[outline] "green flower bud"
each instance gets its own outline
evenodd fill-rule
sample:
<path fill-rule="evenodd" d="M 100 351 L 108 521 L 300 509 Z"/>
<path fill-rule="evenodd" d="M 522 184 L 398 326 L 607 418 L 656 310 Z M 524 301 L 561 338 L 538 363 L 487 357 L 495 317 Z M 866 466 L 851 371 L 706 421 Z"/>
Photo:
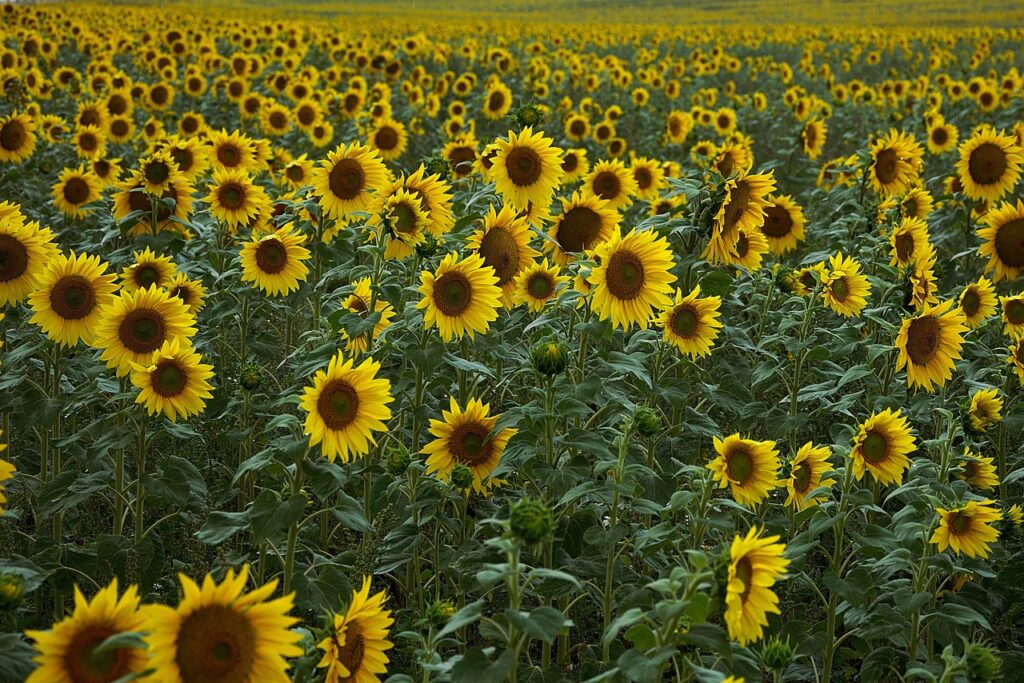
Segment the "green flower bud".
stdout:
<path fill-rule="evenodd" d="M 21 605 L 24 594 L 24 585 L 22 577 L 18 575 L 5 573 L 0 575 L 0 610 L 12 610 L 16 609 Z"/>
<path fill-rule="evenodd" d="M 540 374 L 548 376 L 554 376 L 563 372 L 568 364 L 569 349 L 565 342 L 555 337 L 549 337 L 539 341 L 532 346 L 530 352 L 533 365 Z"/>
<path fill-rule="evenodd" d="M 964 658 L 964 662 L 967 672 L 967 680 L 971 683 L 988 683 L 1000 677 L 1001 665 L 1001 660 L 996 651 L 992 648 L 982 643 L 969 643 L 966 647 Z"/>
<path fill-rule="evenodd" d="M 515 118 L 519 125 L 525 127 L 531 127 L 543 123 L 544 119 L 544 113 L 536 106 L 531 104 L 520 107 L 515 113 Z"/>
<path fill-rule="evenodd" d="M 789 643 L 788 638 L 784 641 L 777 637 L 773 637 L 766 641 L 762 650 L 761 657 L 764 667 L 770 670 L 781 671 L 785 670 L 792 662 L 794 657 L 794 653 Z"/>
<path fill-rule="evenodd" d="M 661 417 L 652 409 L 642 405 L 637 411 L 634 421 L 634 425 L 636 429 L 642 436 L 651 437 L 661 432 L 663 427 Z"/>
<path fill-rule="evenodd" d="M 424 161 L 427 174 L 436 174 L 443 180 L 448 178 L 449 170 L 449 164 L 441 155 L 435 155 Z"/>
<path fill-rule="evenodd" d="M 456 612 L 454 605 L 448 600 L 438 600 L 429 605 L 427 613 L 427 618 L 430 624 L 436 628 L 443 627 Z"/>
<path fill-rule="evenodd" d="M 459 489 L 466 489 L 472 485 L 474 478 L 473 472 L 467 467 L 461 464 L 456 464 L 451 473 L 451 482 L 453 486 Z"/>
<path fill-rule="evenodd" d="M 256 391 L 261 385 L 264 372 L 260 366 L 255 364 L 246 364 L 241 370 L 239 377 L 239 382 L 243 388 L 249 391 Z"/>
<path fill-rule="evenodd" d="M 437 252 L 438 248 L 438 243 L 435 237 L 431 233 L 427 233 L 422 241 L 416 245 L 416 250 L 419 256 L 424 259 L 429 258 Z"/>
<path fill-rule="evenodd" d="M 528 545 L 536 544 L 548 537 L 552 530 L 554 522 L 551 510 L 540 500 L 528 498 L 523 498 L 512 506 L 510 514 L 510 528 L 514 537 Z"/>
<path fill-rule="evenodd" d="M 385 466 L 388 472 L 393 476 L 397 476 L 405 472 L 411 463 L 411 456 L 408 450 L 404 445 L 399 444 L 389 447 L 385 455 Z"/>

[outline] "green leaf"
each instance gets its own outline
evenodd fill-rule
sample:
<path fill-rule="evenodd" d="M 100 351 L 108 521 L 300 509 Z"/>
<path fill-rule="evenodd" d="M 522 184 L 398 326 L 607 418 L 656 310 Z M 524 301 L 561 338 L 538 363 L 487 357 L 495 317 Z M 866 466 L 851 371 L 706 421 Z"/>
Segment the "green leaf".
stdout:
<path fill-rule="evenodd" d="M 547 643 L 551 644 L 564 627 L 571 625 L 571 620 L 567 619 L 561 612 L 551 606 L 544 606 L 534 610 L 528 614 L 523 612 L 514 610 L 510 608 L 505 610 L 505 614 L 511 624 L 522 632 Z"/>
<path fill-rule="evenodd" d="M 368 533 L 372 531 L 372 527 L 365 517 L 362 504 L 358 501 L 344 492 L 340 490 L 336 492 L 336 500 L 335 505 L 332 509 L 333 516 L 347 528 L 364 533 Z"/>
<path fill-rule="evenodd" d="M 0 680 L 19 681 L 25 680 L 34 667 L 32 660 L 35 654 L 34 648 L 18 633 L 0 633 L 0 653 L 4 653 L 0 657 Z"/>
<path fill-rule="evenodd" d="M 93 649 L 91 654 L 101 654 L 122 649 L 135 649 L 144 650 L 147 646 L 142 632 L 121 632 L 108 637 L 98 646 Z"/>
<path fill-rule="evenodd" d="M 476 622 L 481 618 L 484 602 L 482 599 L 468 604 L 454 614 L 437 634 L 438 639 Z"/>
<path fill-rule="evenodd" d="M 249 526 L 249 517 L 247 512 L 227 512 L 215 511 L 210 513 L 202 528 L 194 534 L 199 540 L 210 545 L 217 545 L 225 541 Z"/>
<path fill-rule="evenodd" d="M 511 649 L 503 651 L 496 661 L 492 662 L 485 651 L 475 647 L 468 650 L 452 668 L 451 677 L 452 683 L 479 683 L 483 681 L 503 681 L 512 667 L 517 664 L 514 659 L 514 653 Z M 493 652 L 493 647 L 487 649 Z"/>

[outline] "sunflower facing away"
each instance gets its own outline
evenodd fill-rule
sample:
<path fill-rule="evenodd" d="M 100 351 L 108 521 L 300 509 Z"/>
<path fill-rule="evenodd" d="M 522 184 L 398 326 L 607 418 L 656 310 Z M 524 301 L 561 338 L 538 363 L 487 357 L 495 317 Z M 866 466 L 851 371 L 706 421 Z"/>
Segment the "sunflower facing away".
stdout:
<path fill-rule="evenodd" d="M 672 343 L 682 353 L 694 358 L 708 355 L 723 325 L 719 320 L 720 314 L 721 298 L 717 296 L 700 297 L 700 286 L 696 284 L 694 288 L 685 298 L 680 290 L 676 289 L 674 301 L 660 313 L 659 319 L 665 341 Z"/>
<path fill-rule="evenodd" d="M 718 456 L 706 465 L 721 488 L 730 487 L 734 499 L 741 504 L 755 505 L 767 498 L 773 488 L 777 488 L 780 463 L 777 449 L 774 441 L 759 441 L 743 438 L 737 433 L 723 439 L 713 438 L 714 446 Z"/>
<path fill-rule="evenodd" d="M 147 668 L 147 655 L 145 650 L 126 647 L 117 648 L 101 653 L 94 652 L 107 638 L 122 633 L 144 631 L 147 625 L 139 610 L 140 600 L 136 587 L 131 585 L 119 598 L 117 578 L 88 601 L 76 585 L 74 593 L 75 610 L 47 631 L 26 631 L 27 635 L 34 641 L 38 653 L 34 660 L 38 666 L 27 679 L 25 683 L 104 683 L 139 673 Z"/>
<path fill-rule="evenodd" d="M 569 199 L 561 198 L 562 210 L 561 214 L 555 218 L 543 246 L 544 250 L 550 254 L 553 261 L 562 266 L 567 265 L 575 253 L 582 253 L 593 249 L 619 231 L 621 215 L 609 205 L 607 201 L 584 190 L 577 190 Z"/>
<path fill-rule="evenodd" d="M 320 444 L 323 455 L 332 461 L 338 456 L 345 463 L 365 455 L 376 442 L 372 433 L 387 430 L 386 423 L 391 417 L 390 403 L 394 400 L 390 393 L 392 383 L 386 378 L 378 376 L 381 364 L 368 357 L 356 367 L 353 359 L 345 360 L 340 350 L 331 360 L 327 369 L 317 371 L 312 380 L 312 385 L 306 387 L 299 405 L 306 412 L 305 431 L 310 437 L 310 447 Z"/>
<path fill-rule="evenodd" d="M 486 333 L 491 322 L 497 319 L 502 291 L 497 285 L 498 279 L 493 270 L 479 254 L 471 254 L 459 261 L 454 251 L 445 257 L 434 272 L 422 271 L 419 290 L 422 296 L 416 307 L 424 310 L 424 328 L 436 326 L 443 341 L 448 342 L 454 339 L 460 339 L 467 333 L 472 340 L 476 332 Z"/>
<path fill-rule="evenodd" d="M 532 312 L 541 312 L 549 301 L 557 299 L 561 287 L 569 278 L 560 274 L 560 268 L 556 265 L 551 265 L 546 258 L 541 261 L 529 265 L 518 274 L 514 282 L 513 299 L 515 304 L 525 304 Z"/>
<path fill-rule="evenodd" d="M 345 351 L 351 355 L 357 356 L 368 351 L 373 341 L 387 329 L 395 313 L 393 308 L 388 302 L 378 298 L 373 304 L 375 311 L 381 315 L 371 329 L 355 337 L 350 337 L 347 331 L 343 329 L 340 333 L 342 339 L 347 341 Z M 353 292 L 342 301 L 342 309 L 366 318 L 372 297 L 371 280 L 368 276 L 352 282 Z"/>
<path fill-rule="evenodd" d="M 780 614 L 778 597 L 771 589 L 775 582 L 784 575 L 789 563 L 784 557 L 785 545 L 779 542 L 780 536 L 764 536 L 756 526 L 750 529 L 745 537 L 735 536 L 730 547 L 730 558 L 726 590 L 724 619 L 731 639 L 744 646 L 761 639 L 768 613 Z"/>
<path fill-rule="evenodd" d="M 489 478 L 497 467 L 508 442 L 518 431 L 515 427 L 494 431 L 501 414 L 489 415 L 489 405 L 471 398 L 464 412 L 454 398 L 450 396 L 450 409 L 442 412 L 442 420 L 431 419 L 429 431 L 436 438 L 423 448 L 422 453 L 427 455 L 426 472 L 434 475 L 447 482 L 454 467 L 461 464 L 469 469 L 473 475 L 472 490 L 485 496 L 498 482 Z"/>
<path fill-rule="evenodd" d="M 858 316 L 865 306 L 871 291 L 871 285 L 866 276 L 860 272 L 861 267 L 859 263 L 851 257 L 846 257 L 840 252 L 830 258 L 829 267 L 822 280 L 823 289 L 822 296 L 824 303 L 835 312 L 846 317 Z"/>
<path fill-rule="evenodd" d="M 482 229 L 474 231 L 466 240 L 466 249 L 477 252 L 483 259 L 484 265 L 492 267 L 497 278 L 497 285 L 501 288 L 503 305 L 510 308 L 513 304 L 516 277 L 525 269 L 530 266 L 539 254 L 530 244 L 531 231 L 526 219 L 518 216 L 516 211 L 510 204 L 504 204 L 500 210 L 496 212 L 493 206 L 489 207 Z"/>
<path fill-rule="evenodd" d="M 310 257 L 310 252 L 303 245 L 306 241 L 305 235 L 293 231 L 286 225 L 276 231 L 261 238 L 255 238 L 243 244 L 240 253 L 242 272 L 241 281 L 252 282 L 269 296 L 285 295 L 298 289 L 301 282 L 305 280 L 309 271 L 305 263 Z"/>
<path fill-rule="evenodd" d="M 208 573 L 200 586 L 183 574 L 179 575 L 183 596 L 176 608 L 163 605 L 148 605 L 141 608 L 145 618 L 146 641 L 150 655 L 149 667 L 154 669 L 151 679 L 156 683 L 208 683 L 212 681 L 238 683 L 289 683 L 287 658 L 299 656 L 304 652 L 296 645 L 302 635 L 289 629 L 300 620 L 289 615 L 293 604 L 294 594 L 270 600 L 278 584 L 274 580 L 248 593 L 244 592 L 249 578 L 247 565 L 237 574 L 230 568 L 220 585 Z"/>
<path fill-rule="evenodd" d="M 131 373 L 131 382 L 141 391 L 134 402 L 144 405 L 150 415 L 163 414 L 174 423 L 179 415 L 186 418 L 204 411 L 206 400 L 212 397 L 212 387 L 208 380 L 214 375 L 212 366 L 202 363 L 202 356 L 194 350 L 188 340 L 179 337 L 166 341 L 153 355 L 148 365 L 135 364 Z"/>
<path fill-rule="evenodd" d="M 627 329 L 636 324 L 645 329 L 651 324 L 654 310 L 671 307 L 674 277 L 671 271 L 675 264 L 672 252 L 667 240 L 650 230 L 638 231 L 634 229 L 624 237 L 617 234 L 598 246 L 595 251 L 600 264 L 591 271 L 590 280 L 594 287 L 592 306 L 602 320 L 610 319 L 613 326 Z"/>
<path fill-rule="evenodd" d="M 997 299 L 993 283 L 987 278 L 982 276 L 975 282 L 967 285 L 962 291 L 958 299 L 959 309 L 964 316 L 967 327 L 973 329 L 980 327 L 983 322 L 994 314 L 996 310 Z"/>
<path fill-rule="evenodd" d="M 509 131 L 507 140 L 497 139 L 498 150 L 490 173 L 496 189 L 508 203 L 518 210 L 527 209 L 531 203 L 546 207 L 550 205 L 554 193 L 560 183 L 562 175 L 561 162 L 561 149 L 552 145 L 552 141 L 541 133 L 534 133 L 531 127 L 526 127 L 519 133 Z"/>
<path fill-rule="evenodd" d="M 1015 136 L 1000 133 L 989 127 L 985 127 L 960 145 L 960 159 L 957 165 L 957 173 L 963 187 L 964 194 L 977 201 L 997 201 L 1012 189 L 1020 178 L 1024 159 L 1024 151 L 1018 146 Z"/>
<path fill-rule="evenodd" d="M 1019 198 L 1016 204 L 1005 202 L 986 213 L 982 220 L 985 227 L 978 228 L 978 237 L 984 242 L 979 248 L 979 254 L 989 258 L 985 272 L 994 271 L 994 281 L 997 283 L 1003 279 L 1017 279 L 1024 268 L 1024 203 Z"/>
<path fill-rule="evenodd" d="M 990 426 L 999 422 L 1002 418 L 1003 400 L 999 394 L 999 390 L 994 388 L 976 390 L 972 393 L 970 406 L 968 414 L 972 428 L 979 432 L 986 432 Z"/>
<path fill-rule="evenodd" d="M 351 212 L 367 210 L 374 193 L 383 188 L 388 181 L 388 172 L 378 152 L 362 144 L 354 143 L 349 145 L 340 145 L 323 160 L 313 172 L 312 179 L 314 192 L 327 216 L 337 219 L 342 219 Z"/>
<path fill-rule="evenodd" d="M 975 488 L 989 491 L 994 489 L 1000 484 L 996 466 L 992 457 L 984 457 L 972 451 L 968 448 L 964 448 L 964 458 L 957 463 L 961 471 L 958 478 L 967 482 Z"/>
<path fill-rule="evenodd" d="M 371 577 L 364 577 L 362 588 L 355 592 L 345 614 L 333 614 L 333 621 L 329 626 L 329 634 L 317 645 L 324 653 L 316 668 L 326 669 L 324 683 L 380 683 L 379 675 L 386 673 L 389 660 L 385 652 L 393 647 L 393 643 L 387 639 L 393 620 L 390 610 L 383 608 L 387 595 L 382 591 L 370 596 Z"/>
<path fill-rule="evenodd" d="M 790 464 L 790 477 L 785 481 L 788 494 L 785 505 L 794 505 L 799 511 L 814 506 L 826 499 L 822 496 L 810 497 L 809 494 L 816 489 L 833 484 L 835 480 L 822 476 L 833 467 L 829 461 L 832 451 L 828 446 L 816 446 L 811 442 L 806 442 L 797 452 Z"/>
<path fill-rule="evenodd" d="M 936 508 L 939 519 L 939 523 L 929 542 L 937 545 L 940 553 L 950 549 L 958 555 L 962 554 L 972 558 L 987 558 L 990 552 L 990 544 L 998 540 L 999 532 L 991 523 L 1002 519 L 1002 513 L 991 504 L 991 500 L 967 502 L 964 506 L 952 509 Z"/>
<path fill-rule="evenodd" d="M 34 313 L 30 321 L 40 326 L 53 341 L 64 346 L 75 346 L 81 340 L 91 344 L 103 308 L 113 301 L 117 287 L 114 283 L 115 275 L 106 273 L 107 266 L 99 257 L 71 252 L 70 256 L 58 255 L 52 259 L 39 281 L 39 288 L 28 298 Z"/>
<path fill-rule="evenodd" d="M 900 411 L 885 410 L 874 414 L 859 426 L 850 455 L 854 475 L 859 481 L 867 470 L 880 484 L 897 484 L 901 482 L 904 473 L 910 466 L 909 454 L 916 450 L 916 443 L 907 420 Z"/>
<path fill-rule="evenodd" d="M 115 369 L 118 377 L 126 376 L 133 368 L 133 364 L 149 363 L 153 355 L 166 341 L 179 337 L 191 337 L 196 333 L 195 318 L 182 301 L 156 286 L 132 292 L 122 292 L 107 305 L 102 308 L 92 344 L 102 350 L 101 359 L 107 363 L 107 367 Z"/>
<path fill-rule="evenodd" d="M 921 387 L 930 392 L 934 386 L 940 387 L 952 377 L 955 361 L 961 358 L 961 350 L 964 341 L 963 335 L 967 330 L 964 317 L 958 308 L 952 308 L 952 299 L 935 306 L 925 305 L 916 317 L 904 319 L 894 345 L 899 351 L 896 367 L 897 372 L 906 367 L 908 383 L 910 387 Z"/>

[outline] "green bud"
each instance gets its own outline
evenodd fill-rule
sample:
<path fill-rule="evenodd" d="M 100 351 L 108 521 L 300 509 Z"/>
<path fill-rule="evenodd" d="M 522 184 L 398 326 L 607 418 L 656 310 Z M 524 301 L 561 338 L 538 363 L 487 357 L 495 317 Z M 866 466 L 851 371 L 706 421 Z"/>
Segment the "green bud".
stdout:
<path fill-rule="evenodd" d="M 535 368 L 541 375 L 554 376 L 563 372 L 568 364 L 569 349 L 564 341 L 552 336 L 539 341 L 532 346 L 530 352 L 532 362 Z"/>
<path fill-rule="evenodd" d="M 642 436 L 649 437 L 654 436 L 662 431 L 663 425 L 660 415 L 652 409 L 646 406 L 641 406 L 637 410 L 634 420 L 634 425 L 636 429 Z"/>
<path fill-rule="evenodd" d="M 419 256 L 424 259 L 428 259 L 435 254 L 438 248 L 438 243 L 435 237 L 431 233 L 427 233 L 422 241 L 416 246 L 416 250 Z"/>
<path fill-rule="evenodd" d="M 519 125 L 525 127 L 531 127 L 543 123 L 544 119 L 544 115 L 542 111 L 534 105 L 525 105 L 516 110 L 515 114 L 515 118 Z"/>
<path fill-rule="evenodd" d="M 776 637 L 772 637 L 764 644 L 761 655 L 763 666 L 770 670 L 783 671 L 793 662 L 794 654 L 789 642 L 788 638 L 784 641 Z"/>
<path fill-rule="evenodd" d="M 449 170 L 448 162 L 441 155 L 435 155 L 427 159 L 426 159 L 424 163 L 427 173 L 432 175 L 436 174 L 443 180 L 448 178 Z"/>
<path fill-rule="evenodd" d="M 259 365 L 253 364 L 246 364 L 241 370 L 239 377 L 239 382 L 243 388 L 249 391 L 253 391 L 258 390 L 262 382 L 264 371 Z"/>
<path fill-rule="evenodd" d="M 451 482 L 454 487 L 461 489 L 466 489 L 472 485 L 474 478 L 473 472 L 467 467 L 461 464 L 456 464 L 451 473 Z"/>
<path fill-rule="evenodd" d="M 983 643 L 969 643 L 965 648 L 964 662 L 967 672 L 967 680 L 971 683 L 988 683 L 1000 677 L 1001 661 L 996 651 Z"/>
<path fill-rule="evenodd" d="M 441 600 L 433 602 L 429 605 L 427 613 L 427 618 L 430 624 L 436 628 L 443 627 L 456 612 L 454 605 L 448 600 Z"/>
<path fill-rule="evenodd" d="M 552 530 L 554 522 L 551 510 L 540 500 L 529 498 L 523 498 L 512 506 L 510 514 L 510 528 L 514 537 L 528 545 L 536 544 L 548 537 Z"/>
<path fill-rule="evenodd" d="M 0 610 L 15 610 L 21 605 L 24 594 L 24 585 L 22 577 L 18 575 L 5 573 L 0 575 Z"/>
<path fill-rule="evenodd" d="M 406 471 L 411 463 L 411 456 L 408 449 L 403 444 L 397 444 L 388 448 L 385 454 L 385 466 L 388 472 L 394 476 L 398 476 Z"/>

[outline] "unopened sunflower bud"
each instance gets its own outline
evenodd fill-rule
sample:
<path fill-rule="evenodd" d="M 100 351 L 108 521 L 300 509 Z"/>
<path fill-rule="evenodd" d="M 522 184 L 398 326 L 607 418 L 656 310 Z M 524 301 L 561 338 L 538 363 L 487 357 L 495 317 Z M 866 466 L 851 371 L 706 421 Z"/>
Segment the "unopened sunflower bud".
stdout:
<path fill-rule="evenodd" d="M 22 577 L 17 574 L 0 574 L 0 610 L 12 610 L 16 609 L 21 605 L 24 594 L 24 585 Z"/>
<path fill-rule="evenodd" d="M 536 370 L 542 375 L 553 376 L 560 374 L 565 370 L 568 360 L 568 346 L 561 340 L 552 337 L 538 342 L 531 347 L 531 360 Z"/>
<path fill-rule="evenodd" d="M 656 435 L 661 432 L 663 427 L 661 417 L 652 409 L 642 405 L 637 411 L 634 421 L 634 425 L 636 429 L 642 436 L 651 437 Z"/>
<path fill-rule="evenodd" d="M 551 511 L 542 501 L 530 498 L 523 498 L 512 506 L 510 514 L 510 529 L 515 538 L 528 545 L 532 545 L 541 542 L 551 533 L 553 526 L 553 517 Z"/>
<path fill-rule="evenodd" d="M 434 155 L 426 160 L 424 163 L 427 173 L 432 175 L 436 174 L 442 179 L 447 179 L 449 171 L 449 164 L 441 155 Z"/>
<path fill-rule="evenodd" d="M 766 669 L 777 671 L 783 671 L 792 663 L 794 655 L 793 651 L 789 643 L 788 638 L 784 641 L 777 637 L 773 637 L 766 642 L 762 651 L 762 662 Z"/>
<path fill-rule="evenodd" d="M 473 473 L 467 466 L 460 464 L 456 464 L 451 473 L 451 482 L 453 486 L 459 489 L 465 489 L 471 486 L 473 482 Z"/>
<path fill-rule="evenodd" d="M 992 648 L 982 643 L 969 643 L 965 650 L 964 661 L 968 683 L 988 683 L 998 678 L 1001 670 L 1001 660 L 996 651 Z"/>
<path fill-rule="evenodd" d="M 408 449 L 402 444 L 390 446 L 385 455 L 385 466 L 388 472 L 393 476 L 397 476 L 406 472 L 411 462 L 411 456 Z"/>
<path fill-rule="evenodd" d="M 536 106 L 531 104 L 520 107 L 515 113 L 515 118 L 521 127 L 532 127 L 543 123 L 544 119 L 544 113 Z"/>
<path fill-rule="evenodd" d="M 430 604 L 428 608 L 427 617 L 430 624 L 436 628 L 443 627 L 456 612 L 454 605 L 449 600 L 439 600 Z"/>
<path fill-rule="evenodd" d="M 242 367 L 239 377 L 239 382 L 242 387 L 249 391 L 253 391 L 258 390 L 262 382 L 263 374 L 263 370 L 260 366 L 253 364 L 249 364 Z"/>

